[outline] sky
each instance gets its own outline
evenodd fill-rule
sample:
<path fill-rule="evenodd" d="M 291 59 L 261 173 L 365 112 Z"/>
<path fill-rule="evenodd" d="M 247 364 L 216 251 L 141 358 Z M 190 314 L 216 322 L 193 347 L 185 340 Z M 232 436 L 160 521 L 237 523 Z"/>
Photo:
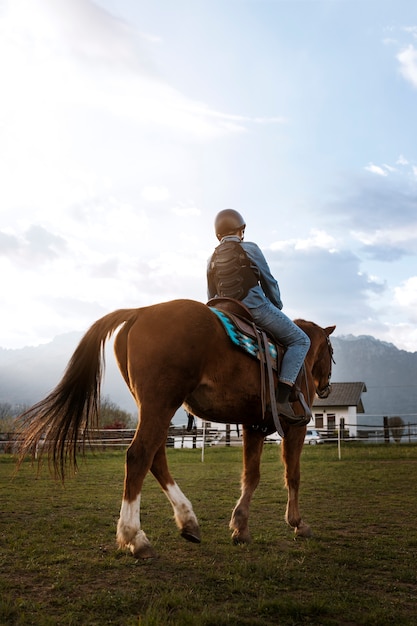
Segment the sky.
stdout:
<path fill-rule="evenodd" d="M 409 351 L 417 351 L 417 4 L 409 0 L 21 0 L 0 1 L 0 281 L 0 347 L 14 349 L 45 343 L 68 331 L 85 331 L 95 320 L 116 309 L 142 306 L 179 298 L 206 301 L 206 262 L 217 242 L 212 224 L 217 211 L 235 207 L 247 221 L 245 240 L 258 242 L 280 287 L 286 315 L 337 327 L 335 335 L 370 335 Z"/>

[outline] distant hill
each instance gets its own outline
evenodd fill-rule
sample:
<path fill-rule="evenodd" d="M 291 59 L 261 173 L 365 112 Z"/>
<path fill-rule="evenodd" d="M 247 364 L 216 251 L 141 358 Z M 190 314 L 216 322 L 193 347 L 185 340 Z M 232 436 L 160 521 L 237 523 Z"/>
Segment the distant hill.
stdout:
<path fill-rule="evenodd" d="M 332 378 L 333 382 L 351 382 L 362 381 L 366 383 L 367 391 L 362 397 L 366 416 L 374 415 L 378 416 L 389 415 L 412 416 L 410 420 L 404 420 L 417 423 L 417 352 L 410 352 L 399 349 L 392 344 L 378 340 L 371 336 L 349 336 L 331 337 L 336 364 L 334 365 Z"/>
<path fill-rule="evenodd" d="M 365 410 L 365 417 L 369 416 L 370 423 L 374 423 L 372 416 L 378 416 L 377 423 L 382 415 L 415 415 L 408 421 L 417 422 L 417 352 L 411 353 L 397 348 L 393 345 L 378 340 L 370 336 L 349 336 L 332 337 L 335 362 L 332 379 L 335 382 L 365 382 L 368 391 L 362 397 Z M 39 346 L 13 350 L 0 348 L 0 403 L 8 403 L 22 407 L 30 405 L 41 399 L 54 388 L 62 376 L 66 366 L 81 337 L 81 333 L 68 333 L 56 337 L 52 342 Z M 136 415 L 136 407 L 120 374 L 113 356 L 112 342 L 106 349 L 106 373 L 102 395 L 107 396 L 124 410 Z M 175 423 L 182 424 L 186 423 L 185 413 L 181 408 L 176 415 Z"/>
<path fill-rule="evenodd" d="M 0 348 L 0 403 L 9 403 L 20 410 L 31 405 L 45 397 L 56 385 L 60 380 L 70 359 L 82 336 L 80 332 L 70 332 L 55 337 L 52 342 L 35 347 L 28 347 L 21 349 L 6 349 Z M 137 417 L 137 407 L 120 373 L 113 354 L 113 343 L 111 339 L 106 346 L 106 360 L 105 375 L 102 387 L 102 395 L 118 405 L 122 409 Z M 181 407 L 177 412 L 173 422 L 179 425 L 183 425 L 187 423 L 185 412 Z"/>

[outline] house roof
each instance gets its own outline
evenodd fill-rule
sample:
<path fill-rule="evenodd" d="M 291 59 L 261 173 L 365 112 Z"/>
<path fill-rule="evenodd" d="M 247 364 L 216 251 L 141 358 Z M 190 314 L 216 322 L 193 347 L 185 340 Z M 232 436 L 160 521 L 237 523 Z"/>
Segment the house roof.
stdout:
<path fill-rule="evenodd" d="M 361 398 L 361 394 L 367 391 L 366 386 L 364 382 L 349 382 L 347 383 L 332 383 L 332 387 L 331 392 L 327 398 L 321 399 L 316 396 L 313 403 L 313 408 L 323 408 L 356 406 L 358 413 L 364 413 L 364 409 Z"/>

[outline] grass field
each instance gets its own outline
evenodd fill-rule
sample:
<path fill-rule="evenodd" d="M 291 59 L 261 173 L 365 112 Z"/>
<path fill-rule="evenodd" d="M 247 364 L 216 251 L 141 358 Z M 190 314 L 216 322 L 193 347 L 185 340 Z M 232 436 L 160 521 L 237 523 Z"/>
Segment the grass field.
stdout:
<path fill-rule="evenodd" d="M 232 546 L 228 526 L 231 511 L 239 494 L 241 448 L 214 448 L 206 450 L 204 464 L 199 450 L 168 450 L 171 468 L 181 487 L 192 501 L 201 526 L 202 545 L 189 544 L 179 537 L 169 504 L 151 475 L 146 480 L 142 502 L 142 524 L 160 557 L 147 561 L 136 561 L 130 554 L 117 550 L 114 539 L 122 492 L 124 455 L 120 452 L 96 454 L 81 462 L 78 474 L 63 486 L 51 479 L 45 467 L 39 477 L 28 462 L 15 477 L 13 458 L 3 454 L 0 458 L 0 625 L 109 624 L 152 626 L 175 625 L 260 625 L 270 624 L 371 625 L 417 625 L 417 446 L 345 446 L 340 462 L 334 446 L 305 447 L 302 459 L 301 510 L 313 529 L 313 539 L 296 540 L 283 520 L 286 496 L 283 484 L 279 447 L 272 444 L 265 447 L 262 464 L 262 478 L 251 509 L 252 544 L 245 546 Z"/>

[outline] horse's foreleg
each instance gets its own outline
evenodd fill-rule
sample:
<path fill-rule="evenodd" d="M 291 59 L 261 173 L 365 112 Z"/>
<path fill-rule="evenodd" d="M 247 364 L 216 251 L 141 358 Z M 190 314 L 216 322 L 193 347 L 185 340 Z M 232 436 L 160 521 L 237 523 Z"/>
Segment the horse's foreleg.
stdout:
<path fill-rule="evenodd" d="M 248 543 L 251 539 L 248 526 L 249 510 L 251 500 L 254 492 L 259 483 L 260 477 L 260 461 L 263 448 L 264 435 L 258 431 L 253 431 L 246 427 L 243 427 L 243 468 L 241 482 L 241 496 L 236 505 L 233 511 L 229 526 L 232 531 L 232 539 L 235 544 Z"/>
<path fill-rule="evenodd" d="M 195 543 L 200 543 L 200 532 L 198 522 L 193 510 L 191 502 L 188 500 L 170 474 L 168 467 L 166 455 L 165 443 L 160 447 L 155 455 L 151 468 L 151 471 L 160 484 L 165 494 L 173 507 L 175 521 L 180 531 L 183 538 Z"/>
<path fill-rule="evenodd" d="M 140 510 L 141 492 L 144 479 L 152 463 L 154 455 L 154 450 L 148 441 L 146 446 L 143 445 L 142 440 L 139 434 L 140 428 L 128 449 L 126 458 L 124 493 L 120 513 L 117 529 L 117 541 L 120 548 L 128 547 L 136 558 L 151 558 L 156 555 L 145 533 L 141 528 L 140 517 Z"/>
<path fill-rule="evenodd" d="M 300 465 L 300 459 L 304 441 L 305 429 L 295 426 L 289 428 L 288 432 L 282 442 L 282 454 L 285 470 L 285 483 L 288 493 L 287 506 L 285 518 L 287 523 L 293 528 L 296 536 L 307 537 L 311 536 L 311 528 L 302 520 L 299 508 Z"/>

